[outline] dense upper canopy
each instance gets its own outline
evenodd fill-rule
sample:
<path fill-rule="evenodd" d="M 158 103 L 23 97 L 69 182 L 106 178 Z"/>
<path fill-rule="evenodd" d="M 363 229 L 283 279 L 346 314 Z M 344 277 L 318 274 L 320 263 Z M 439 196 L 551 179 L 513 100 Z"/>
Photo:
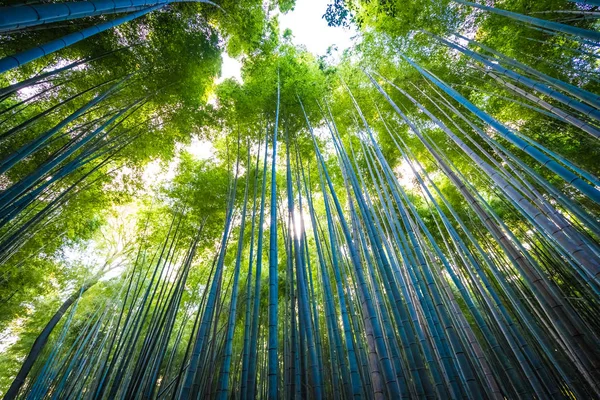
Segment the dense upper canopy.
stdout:
<path fill-rule="evenodd" d="M 332 0 L 320 10 L 330 26 L 359 32 L 350 49 L 317 54 L 294 42 L 294 32 L 280 27 L 280 15 L 294 12 L 295 1 L 239 1 L 115 0 L 26 2 L 0 1 L 0 393 L 6 398 L 179 398 L 295 398 L 584 399 L 600 397 L 600 3 L 596 1 L 462 0 Z M 241 63 L 240 78 L 219 79 L 225 54 Z"/>

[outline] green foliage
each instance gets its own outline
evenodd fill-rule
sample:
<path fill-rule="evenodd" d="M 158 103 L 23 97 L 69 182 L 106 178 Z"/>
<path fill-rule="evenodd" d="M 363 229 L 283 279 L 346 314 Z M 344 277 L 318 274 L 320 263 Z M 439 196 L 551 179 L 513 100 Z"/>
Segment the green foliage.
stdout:
<path fill-rule="evenodd" d="M 358 26 L 360 42 L 333 64 L 331 54 L 318 58 L 294 42 L 292 30 L 281 32 L 276 15 L 294 10 L 295 1 L 224 0 L 218 4 L 176 3 L 1 76 L 3 87 L 80 59 L 88 61 L 0 98 L 0 139 L 0 160 L 18 153 L 123 78 L 122 86 L 52 136 L 0 177 L 2 191 L 25 186 L 8 208 L 15 216 L 0 222 L 0 331 L 15 341 L 0 355 L 0 391 L 5 391 L 36 338 L 61 305 L 92 277 L 101 277 L 61 319 L 25 384 L 26 392 L 55 348 L 60 360 L 115 360 L 104 396 L 177 396 L 169 390 L 182 388 L 193 344 L 206 339 L 194 371 L 201 395 L 213 395 L 222 373 L 223 327 L 235 311 L 230 389 L 257 379 L 259 393 L 267 392 L 268 307 L 277 305 L 280 318 L 276 328 L 285 393 L 296 385 L 293 352 L 299 351 L 298 363 L 312 378 L 298 377 L 297 397 L 311 398 L 319 373 L 324 380 L 324 397 L 350 397 L 350 348 L 354 352 L 359 396 L 378 385 L 370 378 L 376 366 L 389 384 L 404 372 L 420 375 L 430 388 L 412 378 L 381 390 L 406 390 L 413 397 L 474 397 L 499 385 L 499 397 L 542 397 L 559 391 L 567 397 L 594 394 L 595 375 L 581 373 L 594 363 L 598 310 L 597 282 L 590 275 L 597 259 L 597 203 L 468 110 L 405 60 L 409 58 L 490 116 L 553 155 L 594 176 L 600 175 L 598 139 L 540 106 L 542 100 L 595 126 L 599 122 L 516 80 L 510 82 L 540 99 L 525 98 L 491 75 L 481 62 L 448 47 L 429 31 L 545 85 L 551 84 L 454 35 L 456 31 L 540 72 L 591 93 L 586 103 L 593 104 L 599 90 L 598 59 L 592 46 L 574 37 L 535 29 L 529 25 L 449 1 L 333 0 L 324 16 L 331 26 Z M 267 195 L 263 208 L 277 210 L 278 281 L 268 280 L 269 216 L 264 222 L 263 252 L 256 255 L 258 215 L 251 259 L 250 208 L 254 200 L 259 210 L 264 164 L 270 167 L 274 129 L 279 131 L 275 199 Z M 11 54 L 114 17 L 99 16 L 1 37 L 2 56 Z M 493 6 L 546 19 L 568 16 L 544 12 L 574 11 L 576 18 L 562 21 L 589 30 L 597 28 L 596 20 L 577 17 L 578 5 L 557 1 L 506 0 Z M 79 144 L 113 116 L 126 109 L 125 114 L 29 186 L 23 184 L 44 165 Z M 241 81 L 227 79 L 217 85 L 223 51 L 242 62 Z M 97 390 L 96 369 L 80 379 L 56 369 L 72 391 Z M 258 303 L 256 353 L 242 355 L 251 325 L 244 315 Z M 259 362 L 257 375 L 241 383 L 243 359 Z M 210 157 L 196 157 L 190 143 L 212 148 Z M 291 211 L 287 206 L 286 156 L 289 151 Z M 72 352 L 90 331 L 94 335 L 79 357 Z M 248 210 L 244 240 L 238 244 L 243 206 Z M 268 298 L 269 284 L 277 284 L 275 305 Z M 136 321 L 116 324 L 121 310 Z M 241 276 L 232 290 L 235 267 L 239 262 Z M 113 339 L 122 356 L 105 349 Z M 593 187 L 594 181 L 577 170 L 580 180 Z M 263 273 L 257 282 L 255 268 L 261 259 Z M 89 253 L 86 263 L 70 257 Z M 238 302 L 231 304 L 232 292 L 240 290 Z M 151 161 L 160 171 L 149 177 Z M 206 337 L 195 336 L 204 322 Z M 232 228 L 223 232 L 229 214 Z M 281 124 L 273 126 L 277 108 Z M 265 173 L 268 194 L 272 177 Z M 452 376 L 453 383 L 435 379 Z"/>

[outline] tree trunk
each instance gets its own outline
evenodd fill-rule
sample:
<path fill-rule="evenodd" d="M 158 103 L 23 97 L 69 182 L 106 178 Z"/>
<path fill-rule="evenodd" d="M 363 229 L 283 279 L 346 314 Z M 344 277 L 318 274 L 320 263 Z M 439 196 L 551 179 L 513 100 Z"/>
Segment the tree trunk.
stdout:
<path fill-rule="evenodd" d="M 66 312 L 76 300 L 95 284 L 98 282 L 99 278 L 95 278 L 84 285 L 65 300 L 61 306 L 53 316 L 40 334 L 36 339 L 31 349 L 5 396 L 3 400 L 11 400 L 16 398 L 29 373 L 45 346 L 53 330 Z"/>

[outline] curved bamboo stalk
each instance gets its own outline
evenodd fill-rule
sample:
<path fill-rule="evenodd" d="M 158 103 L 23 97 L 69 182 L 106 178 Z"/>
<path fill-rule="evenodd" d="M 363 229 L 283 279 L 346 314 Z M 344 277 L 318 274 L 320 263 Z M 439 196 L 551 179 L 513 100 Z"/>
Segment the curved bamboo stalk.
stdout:
<path fill-rule="evenodd" d="M 483 10 L 510 18 L 522 22 L 543 28 L 553 30 L 553 31 L 566 33 L 596 41 L 600 41 L 600 33 L 551 21 L 541 19 L 521 14 L 484 5 L 463 0 L 453 0 L 454 2 Z"/>
<path fill-rule="evenodd" d="M 56 22 L 95 16 L 136 11 L 150 7 L 155 7 L 159 8 L 172 3 L 183 2 L 194 2 L 210 4 L 218 7 L 216 4 L 208 0 L 118 0 L 114 1 L 100 0 L 93 1 L 81 1 L 63 2 L 48 4 L 25 4 L 9 7 L 4 7 L 0 8 L 0 32 L 12 32 L 22 30 L 34 26 Z"/>
<path fill-rule="evenodd" d="M 26 64 L 37 59 L 62 49 L 87 38 L 137 18 L 162 7 L 162 5 L 158 5 L 140 10 L 115 19 L 108 22 L 102 23 L 65 36 L 59 39 L 52 41 L 29 50 L 0 59 L 0 73 L 3 73 Z"/>

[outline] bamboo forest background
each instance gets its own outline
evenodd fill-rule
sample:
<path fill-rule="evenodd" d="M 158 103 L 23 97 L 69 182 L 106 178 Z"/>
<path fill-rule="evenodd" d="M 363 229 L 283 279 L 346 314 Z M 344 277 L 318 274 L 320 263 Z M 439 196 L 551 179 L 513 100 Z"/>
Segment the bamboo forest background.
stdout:
<path fill-rule="evenodd" d="M 323 16 L 331 26 L 351 27 L 358 32 L 350 49 L 317 56 L 295 43 L 292 31 L 280 29 L 279 16 L 293 9 L 294 0 L 101 0 L 68 2 L 4 0 L 0 7 L 0 389 L 5 399 L 102 399 L 293 398 L 600 399 L 600 2 L 555 0 L 332 0 Z M 223 53 L 241 61 L 241 80 L 219 78 Z"/>

